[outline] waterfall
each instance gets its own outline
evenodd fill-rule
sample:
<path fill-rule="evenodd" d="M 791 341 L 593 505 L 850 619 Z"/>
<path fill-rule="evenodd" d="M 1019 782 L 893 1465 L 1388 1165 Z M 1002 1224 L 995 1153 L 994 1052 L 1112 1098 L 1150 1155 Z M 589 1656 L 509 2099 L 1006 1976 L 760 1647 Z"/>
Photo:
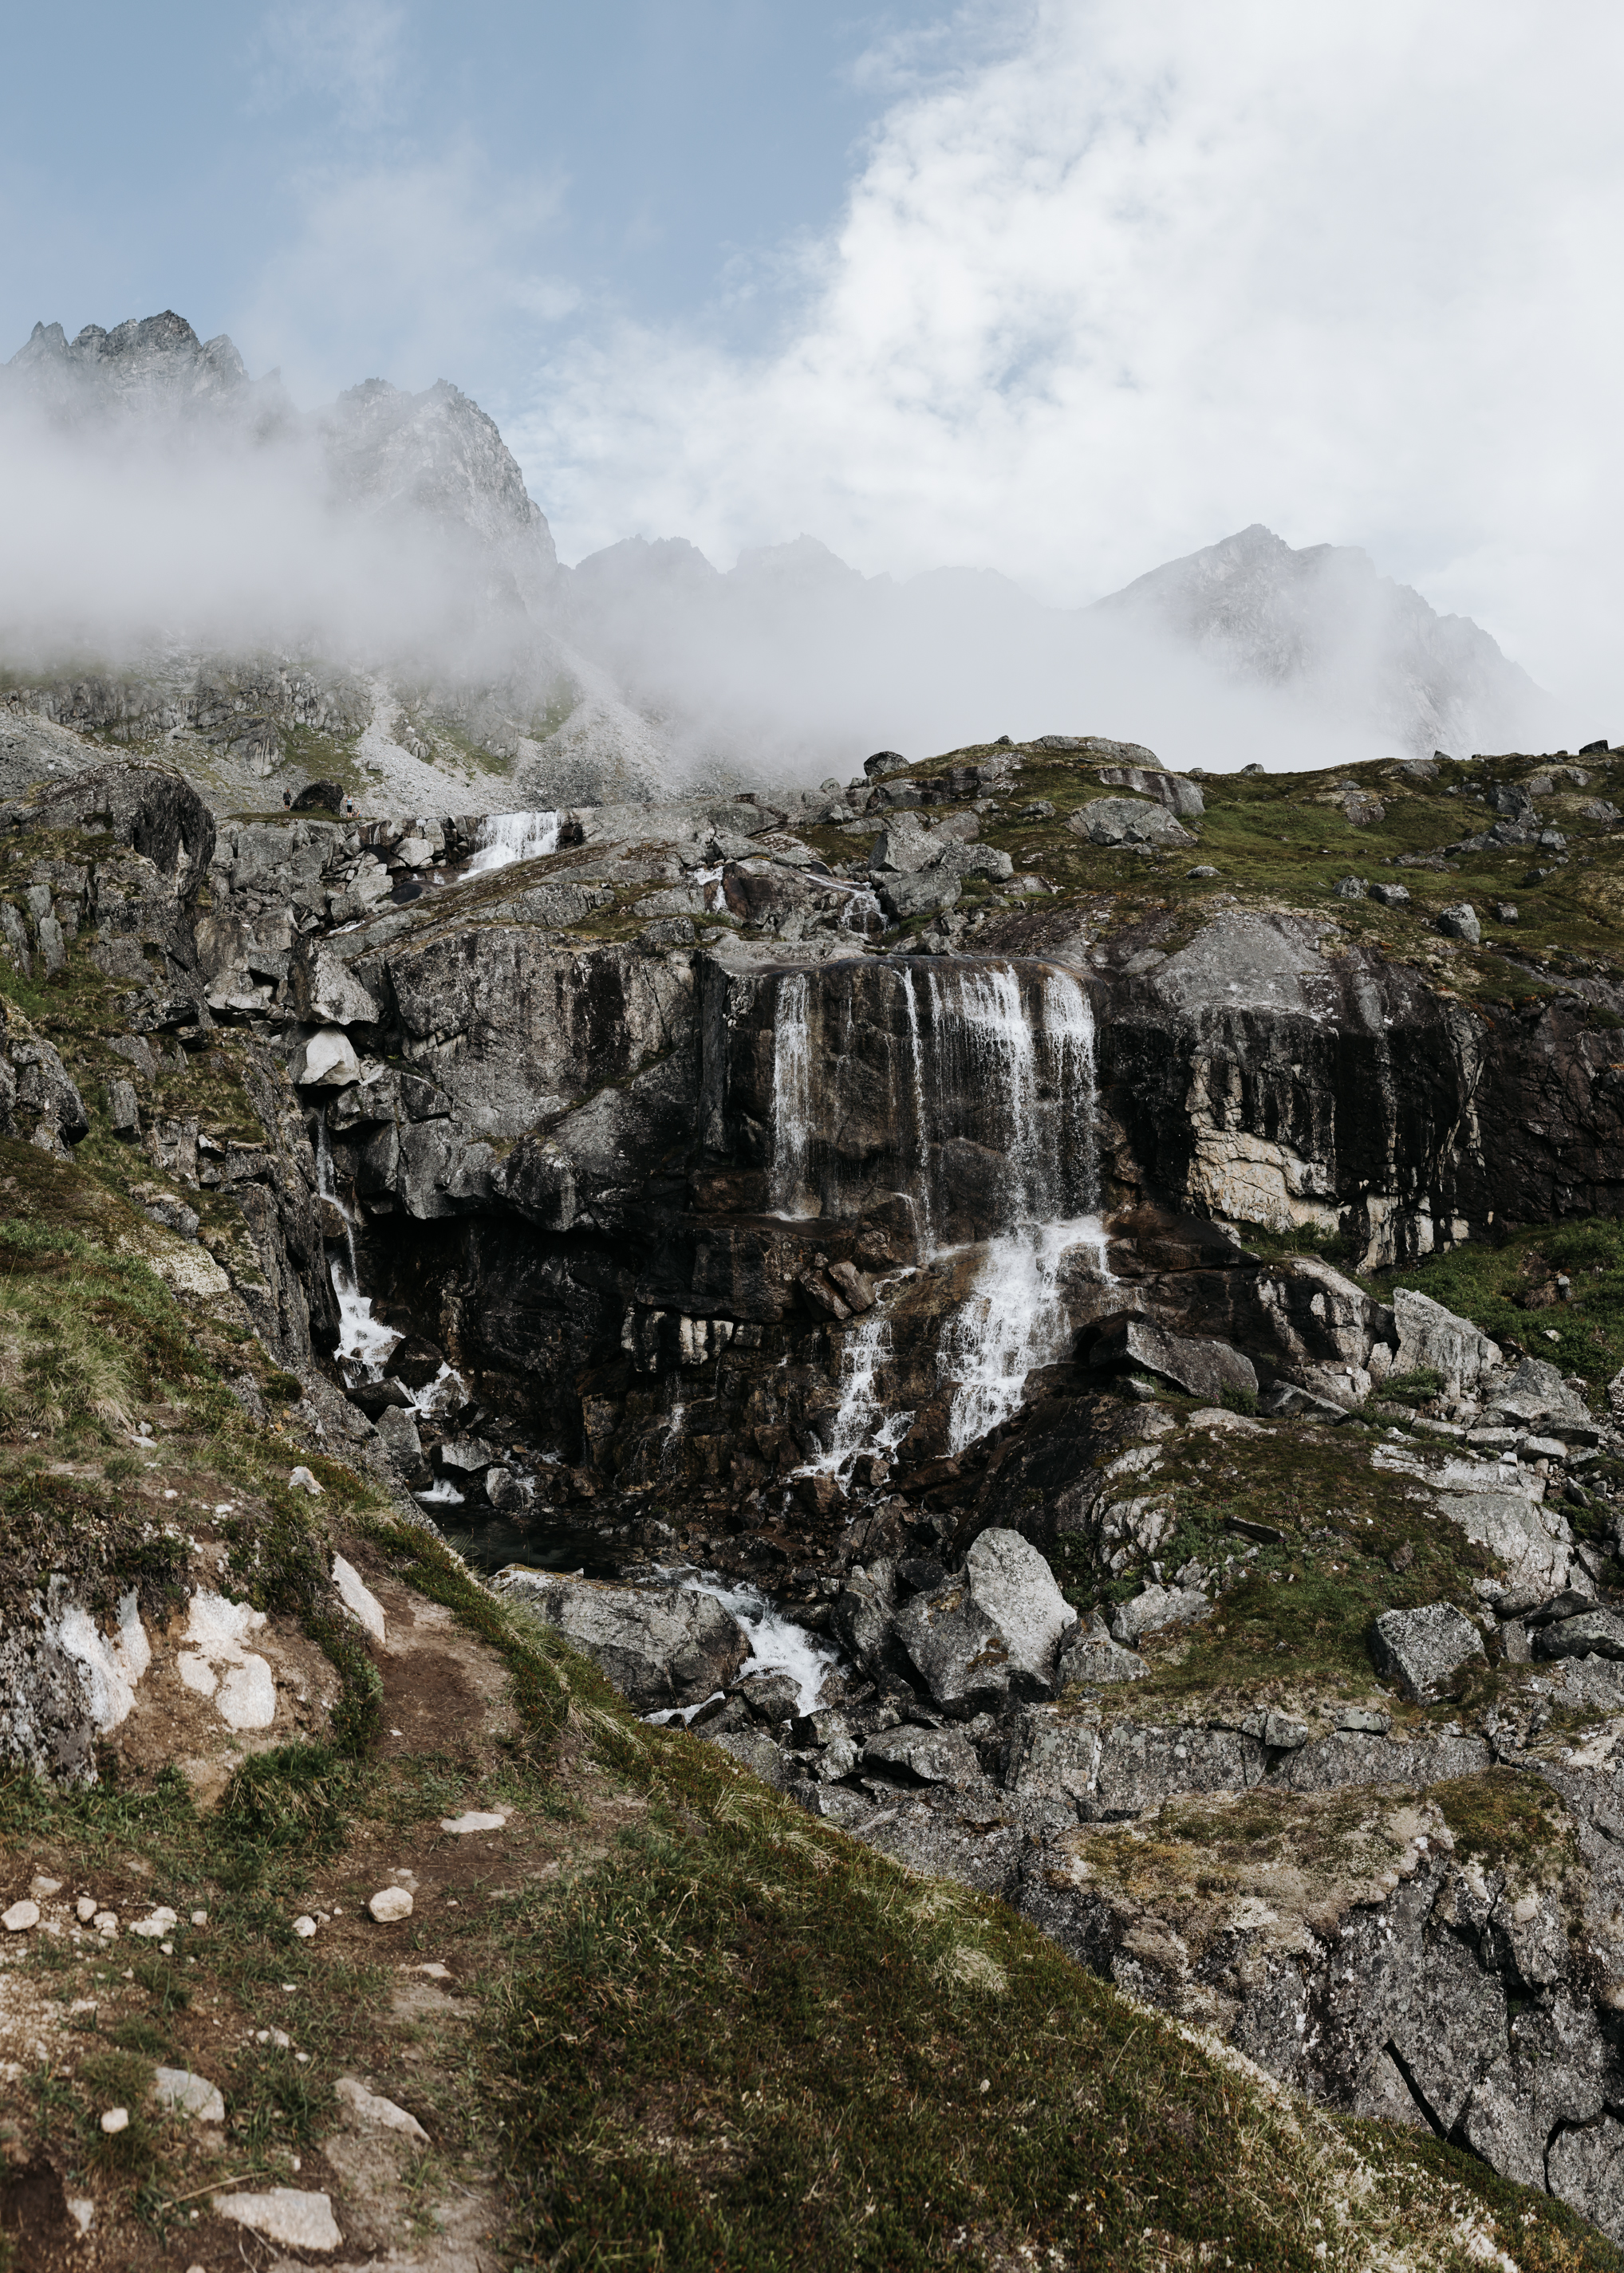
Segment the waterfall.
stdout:
<path fill-rule="evenodd" d="M 934 1249 L 929 1156 L 929 1127 L 926 1099 L 924 1056 L 921 1033 L 915 971 L 906 966 L 901 975 L 909 1045 L 910 1088 L 914 1110 L 914 1144 L 920 1169 L 914 1183 L 920 1215 L 919 1234 L 921 1251 L 929 1255 Z"/>
<path fill-rule="evenodd" d="M 1070 1326 L 1064 1287 L 1068 1267 L 1104 1267 L 1104 1234 L 1098 1219 L 1094 1019 L 1086 987 L 1071 971 L 1033 963 L 898 960 L 888 964 L 849 964 L 774 978 L 770 1205 L 789 1219 L 841 1213 L 841 1190 L 904 1191 L 914 1205 L 922 1261 L 966 1244 L 979 1250 L 971 1291 L 943 1324 L 936 1353 L 936 1381 L 948 1396 L 951 1446 L 957 1452 L 1018 1409 L 1029 1371 L 1064 1354 Z M 811 1470 L 844 1474 L 860 1451 L 893 1446 L 913 1415 L 889 1414 L 882 1384 L 897 1368 L 891 1321 L 883 1304 L 838 1333 L 839 1399 L 828 1443 Z"/>
<path fill-rule="evenodd" d="M 808 1204 L 806 1184 L 811 1123 L 811 1051 L 808 1013 L 808 988 L 806 972 L 792 972 L 778 979 L 774 1009 L 772 1107 L 773 1136 L 769 1197 L 769 1212 L 792 1219 L 817 1214 L 817 1206 Z"/>
<path fill-rule="evenodd" d="M 323 1106 L 319 1114 L 316 1153 L 319 1195 L 331 1204 L 343 1221 L 347 1264 L 333 1257 L 328 1269 L 340 1311 L 340 1333 L 337 1353 L 340 1359 L 360 1368 L 365 1379 L 381 1378 L 384 1362 L 402 1337 L 373 1318 L 371 1300 L 360 1294 L 358 1264 L 351 1212 L 338 1193 L 333 1170 L 327 1121 L 327 1107 Z"/>
<path fill-rule="evenodd" d="M 845 887 L 846 896 L 838 918 L 838 929 L 843 933 L 855 932 L 865 935 L 877 935 L 883 927 L 883 916 L 879 901 L 873 889 L 866 886 Z"/>
<path fill-rule="evenodd" d="M 559 812 L 549 810 L 486 815 L 476 833 L 476 851 L 465 872 L 465 878 L 487 874 L 517 861 L 540 857 L 557 850 L 560 819 Z"/>
<path fill-rule="evenodd" d="M 1097 1269 L 1105 1275 L 1105 1237 L 1098 1218 L 1086 1216 L 1028 1226 L 991 1239 L 970 1293 L 946 1324 L 937 1356 L 938 1377 L 953 1388 L 949 1420 L 949 1451 L 954 1456 L 1019 1409 L 1028 1373 L 1064 1355 L 1070 1322 L 1059 1284 L 1060 1266 L 1079 1245 L 1094 1248 Z"/>
<path fill-rule="evenodd" d="M 831 1429 L 831 1440 L 823 1453 L 807 1465 L 806 1473 L 841 1475 L 861 1452 L 891 1452 L 915 1417 L 912 1410 L 890 1410 L 876 1385 L 881 1371 L 895 1360 L 891 1322 L 882 1307 L 876 1307 L 839 1339 L 841 1397 Z"/>
<path fill-rule="evenodd" d="M 335 1256 L 329 1260 L 329 1274 L 341 1313 L 337 1356 L 366 1381 L 382 1380 L 386 1362 L 403 1336 L 374 1318 L 371 1299 L 361 1293 L 353 1214 L 338 1191 L 333 1167 L 325 1105 L 318 1117 L 316 1154 L 319 1196 L 331 1204 L 343 1222 L 345 1261 Z M 420 1390 L 405 1392 L 420 1413 L 431 1413 L 448 1383 L 464 1389 L 461 1376 L 443 1362 L 436 1377 Z M 462 1496 L 447 1487 L 432 1497 L 460 1502 Z"/>
<path fill-rule="evenodd" d="M 1071 974 L 1050 969 L 1042 975 L 1035 1030 L 1011 973 L 989 974 L 974 989 L 969 1017 L 990 1077 L 1001 1083 L 1012 1119 L 1008 1227 L 991 1238 L 970 1294 L 947 1324 L 937 1354 L 938 1378 L 952 1387 L 948 1448 L 955 1455 L 1019 1408 L 1028 1372 L 1064 1354 L 1070 1323 L 1059 1281 L 1067 1253 L 1082 1245 L 1094 1249 L 1096 1270 L 1106 1272 L 1104 1229 L 1089 1209 L 1097 1202 L 1093 1016 L 1086 991 Z M 1060 1133 L 1073 1136 L 1071 1159 L 1044 1144 L 1037 1106 L 1041 1060 L 1047 1060 L 1048 1086 L 1060 1106 Z"/>

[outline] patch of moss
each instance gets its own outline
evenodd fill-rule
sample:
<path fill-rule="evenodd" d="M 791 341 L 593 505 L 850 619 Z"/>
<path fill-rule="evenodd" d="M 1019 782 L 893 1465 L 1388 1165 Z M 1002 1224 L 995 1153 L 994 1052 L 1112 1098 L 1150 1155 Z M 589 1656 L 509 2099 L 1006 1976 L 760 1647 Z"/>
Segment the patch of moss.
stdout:
<path fill-rule="evenodd" d="M 1372 1275 L 1365 1282 L 1386 1301 L 1401 1286 L 1425 1294 L 1477 1324 L 1503 1347 L 1523 1350 L 1600 1386 L 1624 1365 L 1624 1221 L 1613 1217 L 1574 1218 L 1559 1225 L 1507 1229 L 1498 1243 L 1470 1242 L 1412 1266 Z M 1558 1274 L 1568 1277 L 1570 1299 L 1529 1307 L 1530 1296 L 1552 1296 Z"/>
<path fill-rule="evenodd" d="M 1575 1849 L 1572 1826 L 1559 1797 L 1539 1777 L 1505 1767 L 1496 1767 L 1478 1774 L 1454 1779 L 1432 1787 L 1430 1795 L 1442 1810 L 1455 1840 L 1457 1857 L 1479 1859 L 1494 1866 L 1548 1875 L 1572 1859 Z"/>

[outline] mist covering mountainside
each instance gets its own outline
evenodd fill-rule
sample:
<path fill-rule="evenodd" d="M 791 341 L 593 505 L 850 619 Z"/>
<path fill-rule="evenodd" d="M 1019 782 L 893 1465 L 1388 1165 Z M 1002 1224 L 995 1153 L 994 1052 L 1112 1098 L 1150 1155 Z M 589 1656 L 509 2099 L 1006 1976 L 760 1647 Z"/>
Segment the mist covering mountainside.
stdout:
<path fill-rule="evenodd" d="M 1295 551 L 1263 525 L 1255 524 L 1220 543 L 1154 569 L 1098 604 L 1094 612 L 1111 621 L 1153 627 L 1237 679 L 1297 691 L 1332 710 L 1359 717 L 1422 755 L 1439 745 L 1458 753 L 1490 746 L 1550 724 L 1553 705 L 1484 630 L 1466 618 L 1438 615 L 1415 590 L 1380 575 L 1365 553 L 1357 548 L 1320 544 Z"/>
<path fill-rule="evenodd" d="M 205 341 L 171 311 L 74 337 L 43 324 L 0 373 L 0 469 L 11 542 L 0 563 L 0 663 L 11 691 L 0 774 L 51 764 L 51 725 L 169 745 L 218 798 L 264 802 L 264 781 L 322 771 L 372 803 L 432 808 L 454 784 L 462 809 L 647 797 L 673 786 L 808 785 L 884 745 L 914 754 L 1001 733 L 1090 731 L 1149 742 L 1178 764 L 1346 764 L 1386 753 L 1539 746 L 1569 730 L 1558 709 L 1475 624 L 1436 613 L 1349 548 L 1293 549 L 1259 526 L 1156 570 L 1089 610 L 1051 609 L 992 572 L 947 568 L 902 581 L 860 574 L 812 538 L 747 552 L 725 574 L 683 540 L 628 539 L 567 569 L 493 420 L 447 381 L 413 394 L 372 378 L 313 413 L 295 407 L 275 372 L 253 380 L 228 337 Z"/>

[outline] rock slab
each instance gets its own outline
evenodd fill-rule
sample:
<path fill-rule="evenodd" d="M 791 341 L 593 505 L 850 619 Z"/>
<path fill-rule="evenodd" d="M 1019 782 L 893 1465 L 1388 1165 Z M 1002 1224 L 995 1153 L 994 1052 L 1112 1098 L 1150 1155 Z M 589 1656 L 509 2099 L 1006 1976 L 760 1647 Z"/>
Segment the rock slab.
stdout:
<path fill-rule="evenodd" d="M 1381 1669 L 1398 1679 L 1411 1699 L 1423 1702 L 1436 1697 L 1455 1674 L 1475 1656 L 1484 1656 L 1481 1634 L 1454 1604 L 1440 1602 L 1412 1609 L 1387 1611 L 1376 1619 L 1372 1633 L 1372 1651 Z"/>
<path fill-rule="evenodd" d="M 524 1603 L 596 1663 L 618 1691 L 643 1712 L 698 1704 L 734 1679 L 750 1652 L 749 1641 L 736 1620 L 713 1597 L 679 1587 L 623 1587 L 510 1565 L 494 1582 L 497 1589 Z"/>

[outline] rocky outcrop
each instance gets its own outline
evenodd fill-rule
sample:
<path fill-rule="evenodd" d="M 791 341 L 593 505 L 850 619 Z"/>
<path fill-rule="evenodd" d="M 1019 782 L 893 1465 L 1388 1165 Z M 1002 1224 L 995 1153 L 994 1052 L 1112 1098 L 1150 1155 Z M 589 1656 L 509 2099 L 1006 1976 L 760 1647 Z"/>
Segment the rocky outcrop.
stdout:
<path fill-rule="evenodd" d="M 736 1677 L 750 1650 L 740 1624 L 712 1596 L 674 1587 L 619 1587 L 515 1567 L 498 1576 L 498 1590 L 510 1594 L 560 1632 L 599 1667 L 616 1687 L 643 1711 L 696 1706 Z"/>
<path fill-rule="evenodd" d="M 211 1067 L 216 1027 L 203 954 L 214 919 L 198 907 L 211 873 L 216 831 L 207 805 L 180 776 L 155 766 L 110 765 L 38 790 L 0 813 L 11 848 L 11 896 L 0 899 L 0 954 L 34 984 L 88 986 L 122 1070 L 107 1091 L 116 1134 L 145 1150 L 154 1169 L 185 1190 L 221 1194 L 241 1219 L 244 1239 L 221 1245 L 226 1269 L 203 1252 L 178 1278 L 222 1293 L 233 1285 L 256 1329 L 282 1363 L 308 1367 L 315 1343 L 334 1340 L 337 1317 L 315 1201 L 314 1155 L 287 1075 L 261 1036 L 242 1036 L 233 1044 L 222 1115 L 203 1081 L 197 1106 L 184 1109 L 185 1069 Z M 8 1007 L 0 1063 L 0 1108 L 6 1129 L 61 1159 L 89 1132 L 91 1114 L 56 1049 L 17 1010 Z M 150 1196 L 147 1211 L 192 1242 L 199 1236 L 199 1213 L 165 1191 Z"/>
<path fill-rule="evenodd" d="M 1100 1058 L 1107 1106 L 1121 1134 L 1117 1173 L 1176 1204 L 1233 1222 L 1342 1229 L 1370 1265 L 1415 1257 L 1497 1221 L 1538 1219 L 1575 1211 L 1615 1212 L 1624 1191 L 1624 1099 L 1607 1031 L 1593 1026 L 1581 1003 L 1538 1005 L 1494 1022 L 1431 987 L 1419 971 L 1341 940 L 1330 920 L 1234 912 L 1217 916 L 1184 949 L 1115 982 Z"/>

